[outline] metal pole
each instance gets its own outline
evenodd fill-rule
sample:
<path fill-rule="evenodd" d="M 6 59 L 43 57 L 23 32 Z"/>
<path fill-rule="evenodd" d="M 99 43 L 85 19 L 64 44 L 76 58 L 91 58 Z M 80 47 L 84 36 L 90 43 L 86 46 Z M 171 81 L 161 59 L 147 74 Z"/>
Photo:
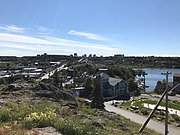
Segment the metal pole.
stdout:
<path fill-rule="evenodd" d="M 165 108 L 166 106 L 166 111 L 165 124 L 165 135 L 169 134 L 168 133 L 168 77 L 169 73 L 167 70 L 166 75 L 166 103 Z"/>

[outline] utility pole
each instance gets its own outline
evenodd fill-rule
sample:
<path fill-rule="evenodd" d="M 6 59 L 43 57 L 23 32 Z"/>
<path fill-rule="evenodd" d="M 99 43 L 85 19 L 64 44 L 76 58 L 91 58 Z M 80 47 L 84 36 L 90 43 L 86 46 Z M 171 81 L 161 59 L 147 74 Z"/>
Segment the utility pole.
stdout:
<path fill-rule="evenodd" d="M 148 74 L 144 71 L 143 70 L 141 74 L 144 78 L 143 79 L 144 84 L 143 87 L 145 93 L 146 90 L 146 78 L 144 77 Z"/>
<path fill-rule="evenodd" d="M 143 74 L 144 78 L 144 93 L 146 90 L 146 83 L 145 76 L 146 74 L 144 70 Z"/>
<path fill-rule="evenodd" d="M 141 133 L 144 129 L 150 120 L 150 119 L 159 105 L 161 101 L 163 100 L 164 97 L 169 90 L 166 90 L 163 93 L 157 104 L 156 105 L 153 110 L 151 111 L 150 115 L 148 117 L 142 126 L 141 126 L 141 128 L 140 128 L 138 133 Z M 180 86 L 180 83 L 175 86 L 171 89 L 171 91 L 174 91 L 176 88 Z M 167 130 L 166 130 L 167 131 Z M 167 132 L 166 132 L 167 133 Z M 167 134 L 166 135 L 167 135 Z"/>
<path fill-rule="evenodd" d="M 166 75 L 166 96 L 165 97 L 166 101 L 165 106 L 166 110 L 164 111 L 166 112 L 165 119 L 165 135 L 169 134 L 168 133 L 168 75 L 171 74 L 171 73 L 167 71 L 166 73 L 161 73 L 161 75 Z"/>

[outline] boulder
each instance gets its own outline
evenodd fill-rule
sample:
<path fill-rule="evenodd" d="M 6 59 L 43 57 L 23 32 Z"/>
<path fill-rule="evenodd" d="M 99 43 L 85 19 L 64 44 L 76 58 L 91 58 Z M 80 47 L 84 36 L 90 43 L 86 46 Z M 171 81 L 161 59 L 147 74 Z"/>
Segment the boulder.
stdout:
<path fill-rule="evenodd" d="M 68 91 L 61 90 L 58 88 L 52 85 L 43 83 L 40 83 L 36 85 L 31 89 L 36 93 L 36 95 L 40 97 L 51 98 L 57 101 L 60 99 L 69 100 L 75 100 L 75 96 L 72 92 Z"/>
<path fill-rule="evenodd" d="M 36 95 L 40 97 L 51 98 L 55 96 L 53 92 L 52 91 L 44 90 L 40 90 L 36 92 Z"/>

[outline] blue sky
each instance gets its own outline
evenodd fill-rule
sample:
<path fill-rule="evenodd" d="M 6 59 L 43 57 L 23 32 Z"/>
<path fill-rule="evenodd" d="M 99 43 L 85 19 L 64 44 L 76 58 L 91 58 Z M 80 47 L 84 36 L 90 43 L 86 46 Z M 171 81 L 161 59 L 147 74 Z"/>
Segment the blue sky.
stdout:
<path fill-rule="evenodd" d="M 43 53 L 54 54 L 65 54 L 69 55 L 74 53 L 78 53 L 78 55 L 88 54 L 94 54 L 106 56 L 117 54 L 124 54 L 127 56 L 180 56 L 180 0 L 0 0 L 0 48 L 1 50 L 0 55 L 14 55 L 19 56 L 43 54 Z"/>

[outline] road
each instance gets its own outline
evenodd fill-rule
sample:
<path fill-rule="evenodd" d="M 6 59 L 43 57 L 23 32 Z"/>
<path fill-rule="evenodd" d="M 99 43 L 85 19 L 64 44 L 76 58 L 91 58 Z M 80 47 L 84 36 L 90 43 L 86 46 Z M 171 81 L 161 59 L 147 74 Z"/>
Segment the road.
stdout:
<path fill-rule="evenodd" d="M 168 99 L 172 100 L 176 100 L 180 102 L 180 95 L 176 94 L 175 96 L 168 96 Z M 159 98 L 163 95 L 152 94 L 150 94 L 154 97 Z"/>
<path fill-rule="evenodd" d="M 139 115 L 136 114 L 120 108 L 116 107 L 115 108 L 112 104 L 111 106 L 112 102 L 113 101 L 111 101 L 103 103 L 105 104 L 105 108 L 107 111 L 116 113 L 121 115 L 131 120 L 132 121 L 137 122 L 135 123 L 143 124 L 147 118 L 143 116 Z M 165 130 L 164 125 L 165 125 L 164 123 L 152 120 L 150 120 L 146 127 L 152 129 L 157 132 L 163 134 L 164 134 Z M 180 133 L 180 128 L 176 127 L 171 126 L 173 125 L 168 125 L 169 127 L 169 134 L 167 135 L 179 135 Z"/>
<path fill-rule="evenodd" d="M 64 68 L 65 64 L 63 64 L 63 65 L 54 70 L 50 72 L 45 74 L 45 75 L 40 78 L 40 80 L 46 79 L 50 79 L 48 78 L 53 75 L 56 70 L 59 71 L 60 71 Z"/>

